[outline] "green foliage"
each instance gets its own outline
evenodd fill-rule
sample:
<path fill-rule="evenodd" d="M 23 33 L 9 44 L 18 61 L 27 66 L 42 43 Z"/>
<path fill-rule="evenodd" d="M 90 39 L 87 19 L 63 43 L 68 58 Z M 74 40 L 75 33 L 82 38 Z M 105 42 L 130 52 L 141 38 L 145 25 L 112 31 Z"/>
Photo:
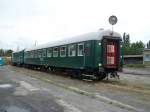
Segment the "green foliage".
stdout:
<path fill-rule="evenodd" d="M 123 40 L 125 45 L 129 45 L 130 43 L 130 35 L 125 33 L 123 35 Z"/>
<path fill-rule="evenodd" d="M 137 42 L 139 41 L 132 43 L 128 45 L 124 44 L 124 54 L 127 55 L 139 55 L 143 53 L 144 47 L 145 47 L 143 42 L 141 41 Z"/>
<path fill-rule="evenodd" d="M 147 44 L 147 48 L 150 49 L 150 40 Z"/>
<path fill-rule="evenodd" d="M 4 56 L 4 50 L 2 49 L 0 49 L 0 56 Z"/>
<path fill-rule="evenodd" d="M 10 57 L 11 56 L 13 51 L 10 49 L 6 50 L 2 49 L 0 49 L 0 56 L 5 56 Z"/>
<path fill-rule="evenodd" d="M 7 49 L 9 50 L 6 50 L 5 55 L 6 56 L 11 56 L 13 51 L 11 49 Z"/>
<path fill-rule="evenodd" d="M 128 46 L 124 45 L 124 55 L 129 55 L 130 53 L 130 46 Z"/>
<path fill-rule="evenodd" d="M 124 49 L 124 54 L 127 55 L 138 55 L 142 54 L 145 46 L 143 42 L 142 41 L 138 41 L 133 43 L 130 43 L 130 38 L 129 33 L 127 36 L 126 33 L 123 34 Z"/>
<path fill-rule="evenodd" d="M 143 53 L 144 47 L 145 47 L 143 42 L 141 41 L 137 42 L 139 41 L 136 42 L 131 44 L 130 50 L 131 48 L 131 53 L 136 55 L 141 54 Z"/>

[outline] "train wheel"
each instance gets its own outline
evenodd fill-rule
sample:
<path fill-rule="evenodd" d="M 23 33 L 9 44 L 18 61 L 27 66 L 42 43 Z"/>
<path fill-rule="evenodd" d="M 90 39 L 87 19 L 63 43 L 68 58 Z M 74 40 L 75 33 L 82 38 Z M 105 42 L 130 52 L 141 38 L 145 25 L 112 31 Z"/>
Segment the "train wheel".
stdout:
<path fill-rule="evenodd" d="M 98 77 L 98 80 L 102 80 L 106 78 L 107 74 L 108 73 L 102 72 L 100 73 L 99 73 L 97 77 Z"/>

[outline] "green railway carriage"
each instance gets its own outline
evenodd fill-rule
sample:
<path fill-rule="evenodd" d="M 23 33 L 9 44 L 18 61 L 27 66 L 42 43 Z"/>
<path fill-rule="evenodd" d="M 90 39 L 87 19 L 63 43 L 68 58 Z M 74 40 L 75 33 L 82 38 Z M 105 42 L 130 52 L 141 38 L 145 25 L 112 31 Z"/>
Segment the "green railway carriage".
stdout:
<path fill-rule="evenodd" d="M 109 30 L 99 30 L 99 31 L 86 34 L 78 36 L 72 38 L 68 38 L 61 41 L 51 42 L 50 43 L 39 46 L 33 48 L 27 49 L 24 52 L 24 64 L 27 66 L 34 67 L 38 67 L 52 70 L 57 68 L 62 69 L 73 70 L 77 72 L 77 71 L 83 74 L 89 74 L 92 76 L 97 77 L 101 79 L 105 78 L 108 73 L 115 73 L 122 68 L 122 42 L 120 34 L 116 32 L 113 32 Z"/>
<path fill-rule="evenodd" d="M 12 55 L 12 63 L 13 65 L 17 65 L 20 66 L 24 64 L 24 50 L 20 50 L 22 51 L 13 52 Z"/>

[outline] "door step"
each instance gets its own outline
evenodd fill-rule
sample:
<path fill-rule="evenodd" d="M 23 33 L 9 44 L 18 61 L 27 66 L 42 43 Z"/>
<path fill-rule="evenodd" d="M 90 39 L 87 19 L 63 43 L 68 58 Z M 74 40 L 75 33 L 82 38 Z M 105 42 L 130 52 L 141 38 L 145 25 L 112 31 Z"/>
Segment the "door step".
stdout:
<path fill-rule="evenodd" d="M 82 76 L 91 77 L 93 77 L 93 75 L 83 74 L 82 75 Z"/>
<path fill-rule="evenodd" d="M 82 79 L 83 81 L 92 82 L 94 80 L 88 79 Z"/>
<path fill-rule="evenodd" d="M 97 78 L 93 75 L 83 74 L 82 74 L 82 80 L 93 80 Z"/>

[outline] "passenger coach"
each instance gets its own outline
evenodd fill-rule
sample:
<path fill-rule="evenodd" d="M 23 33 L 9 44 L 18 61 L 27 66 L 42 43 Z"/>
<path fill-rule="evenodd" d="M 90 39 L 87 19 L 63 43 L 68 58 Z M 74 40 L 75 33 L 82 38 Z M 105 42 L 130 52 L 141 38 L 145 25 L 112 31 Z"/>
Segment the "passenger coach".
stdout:
<path fill-rule="evenodd" d="M 20 50 L 22 51 L 13 52 L 12 54 L 12 58 L 11 61 L 12 59 L 12 64 L 15 66 L 22 66 L 24 63 L 24 50 Z"/>
<path fill-rule="evenodd" d="M 58 41 L 50 42 L 50 43 L 39 46 L 33 48 L 27 49 L 24 51 L 23 62 L 26 67 L 28 67 L 53 70 L 58 69 L 69 71 L 76 73 L 72 76 L 83 77 L 81 78 L 89 77 L 97 79 L 104 79 L 109 73 L 114 76 L 122 67 L 122 43 L 121 36 L 119 33 L 110 31 L 111 30 L 100 30 L 95 32 L 94 32 L 74 37 L 65 39 L 61 40 L 63 41 Z M 15 58 L 14 55 L 13 58 Z"/>

